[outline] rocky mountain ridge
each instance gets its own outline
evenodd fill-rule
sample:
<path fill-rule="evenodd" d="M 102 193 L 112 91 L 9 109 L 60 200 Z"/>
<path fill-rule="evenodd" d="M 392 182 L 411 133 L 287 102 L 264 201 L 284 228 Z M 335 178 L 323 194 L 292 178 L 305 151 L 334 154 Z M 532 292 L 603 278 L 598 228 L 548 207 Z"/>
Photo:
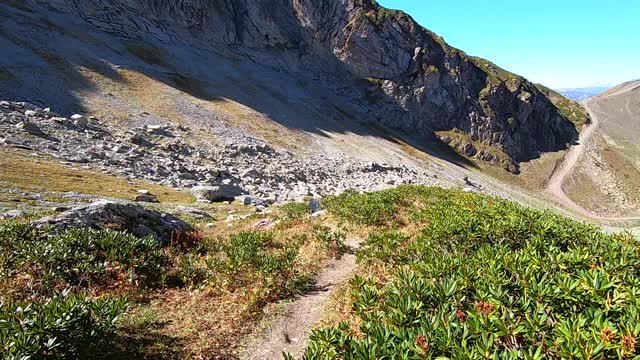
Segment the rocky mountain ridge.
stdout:
<path fill-rule="evenodd" d="M 154 0 L 94 0 L 88 1 L 56 0 L 52 1 L 28 0 L 17 5 L 11 2 L 4 15 L 29 17 L 35 21 L 45 21 L 52 31 L 65 31 L 53 19 L 60 14 L 71 17 L 125 43 L 127 51 L 154 68 L 173 72 L 181 84 L 197 96 L 208 98 L 215 92 L 206 87 L 194 89 L 191 82 L 206 78 L 199 69 L 175 58 L 160 55 L 178 47 L 192 53 L 194 61 L 201 62 L 200 69 L 207 66 L 195 55 L 204 52 L 241 62 L 253 62 L 296 78 L 306 78 L 354 106 L 347 115 L 360 121 L 381 123 L 388 127 L 411 133 L 433 136 L 439 131 L 455 130 L 468 135 L 473 141 L 492 146 L 515 162 L 533 159 L 542 152 L 557 150 L 576 139 L 577 132 L 568 115 L 536 87 L 523 78 L 505 71 L 485 60 L 468 56 L 461 51 L 447 45 L 441 38 L 422 27 L 406 14 L 386 9 L 369 0 L 329 0 L 320 2 L 308 0 L 190 0 L 176 1 Z M 8 26 L 1 33 L 14 43 L 27 40 L 13 38 Z"/>

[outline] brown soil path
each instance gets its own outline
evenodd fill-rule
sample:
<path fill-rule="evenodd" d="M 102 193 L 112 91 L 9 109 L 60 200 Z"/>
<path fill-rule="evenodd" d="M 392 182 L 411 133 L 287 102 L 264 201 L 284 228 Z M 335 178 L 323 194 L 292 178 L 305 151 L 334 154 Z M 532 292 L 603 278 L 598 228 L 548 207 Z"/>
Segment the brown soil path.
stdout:
<path fill-rule="evenodd" d="M 316 323 L 322 319 L 326 308 L 337 285 L 347 280 L 356 269 L 356 258 L 353 253 L 361 241 L 355 239 L 347 240 L 346 245 L 352 250 L 338 259 L 329 264 L 319 275 L 312 289 L 298 298 L 293 302 L 287 305 L 283 313 L 271 323 L 266 332 L 254 335 L 254 339 L 241 354 L 241 359 L 262 360 L 283 359 L 283 352 L 289 353 L 297 358 L 301 358 L 304 353 L 310 334 Z"/>

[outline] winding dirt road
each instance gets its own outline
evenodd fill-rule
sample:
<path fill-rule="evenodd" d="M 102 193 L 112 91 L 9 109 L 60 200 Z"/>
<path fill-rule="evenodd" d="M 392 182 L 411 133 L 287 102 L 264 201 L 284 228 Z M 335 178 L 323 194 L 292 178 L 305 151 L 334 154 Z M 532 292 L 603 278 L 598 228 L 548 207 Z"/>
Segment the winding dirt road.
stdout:
<path fill-rule="evenodd" d="M 640 220 L 638 217 L 603 217 L 592 211 L 584 208 L 570 199 L 562 189 L 562 185 L 567 177 L 571 174 L 577 162 L 585 150 L 587 144 L 590 139 L 599 125 L 601 120 L 598 116 L 598 112 L 591 107 L 589 99 L 582 103 L 585 108 L 588 112 L 592 121 L 579 136 L 578 144 L 572 147 L 564 158 L 563 162 L 554 172 L 547 186 L 546 191 L 555 197 L 564 206 L 578 213 L 594 220 L 607 221 L 625 221 Z M 608 120 L 611 116 L 609 116 L 602 121 Z"/>

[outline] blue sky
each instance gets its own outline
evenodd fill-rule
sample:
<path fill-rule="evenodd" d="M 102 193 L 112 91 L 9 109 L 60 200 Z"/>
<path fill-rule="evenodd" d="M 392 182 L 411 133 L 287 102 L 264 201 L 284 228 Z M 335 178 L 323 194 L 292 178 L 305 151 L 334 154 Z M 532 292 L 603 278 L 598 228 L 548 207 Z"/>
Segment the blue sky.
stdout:
<path fill-rule="evenodd" d="M 459 48 L 471 55 L 483 57 L 506 69 L 524 76 L 531 80 L 554 88 L 581 87 L 596 85 L 613 85 L 626 81 L 640 78 L 640 0 L 453 0 L 377 0 L 381 5 L 391 8 L 404 10 L 425 27 L 441 35 L 451 45 Z"/>

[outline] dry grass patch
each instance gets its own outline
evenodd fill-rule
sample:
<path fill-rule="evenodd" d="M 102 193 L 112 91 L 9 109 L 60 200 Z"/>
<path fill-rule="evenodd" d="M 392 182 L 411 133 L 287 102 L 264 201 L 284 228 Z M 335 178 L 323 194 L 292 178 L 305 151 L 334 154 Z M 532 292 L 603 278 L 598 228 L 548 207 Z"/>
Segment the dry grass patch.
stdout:
<path fill-rule="evenodd" d="M 185 277 L 186 287 L 173 289 L 157 294 L 152 301 L 138 305 L 128 320 L 125 330 L 134 343 L 147 342 L 147 347 L 143 349 L 144 356 L 166 358 L 174 357 L 199 359 L 206 358 L 233 359 L 237 357 L 236 351 L 244 336 L 250 334 L 260 320 L 269 316 L 269 311 L 276 311 L 275 303 L 303 292 L 312 281 L 313 277 L 329 259 L 336 255 L 335 251 L 317 237 L 316 221 L 306 218 L 288 222 L 269 231 L 255 231 L 248 220 L 234 224 L 235 234 L 221 235 L 218 231 L 210 229 L 204 232 L 205 241 L 175 264 Z"/>
<path fill-rule="evenodd" d="M 301 131 L 291 129 L 271 119 L 266 115 L 233 100 L 225 98 L 220 98 L 204 103 L 205 107 L 213 112 L 227 115 L 225 119 L 229 124 L 262 138 L 274 146 L 282 148 L 298 153 L 310 145 L 310 141 L 308 135 Z"/>
<path fill-rule="evenodd" d="M 475 161 L 502 168 L 510 172 L 515 173 L 519 170 L 518 166 L 512 158 L 501 150 L 497 148 L 473 139 L 468 135 L 456 129 L 453 130 L 436 132 L 437 136 L 459 154 L 464 157 Z M 471 145 L 475 150 L 473 156 L 468 156 L 465 153 L 465 149 Z M 487 161 L 479 159 L 482 156 L 488 159 Z"/>
<path fill-rule="evenodd" d="M 118 74 L 121 80 L 113 80 L 90 69 L 82 68 L 79 73 L 88 81 L 93 84 L 97 91 L 110 94 L 134 106 L 141 111 L 147 112 L 169 120 L 175 124 L 182 123 L 184 115 L 178 110 L 175 103 L 176 93 L 171 91 L 169 86 L 144 74 L 128 69 L 119 69 Z M 124 117 L 121 115 L 116 118 Z"/>
<path fill-rule="evenodd" d="M 640 198 L 640 171 L 616 148 L 609 144 L 598 134 L 593 140 L 593 144 L 589 146 L 579 166 L 574 172 L 568 181 L 563 186 L 569 197 L 582 206 L 600 214 L 611 215 L 628 215 L 637 211 Z"/>
<path fill-rule="evenodd" d="M 75 192 L 100 196 L 113 197 L 133 201 L 138 194 L 137 190 L 146 189 L 157 196 L 161 202 L 193 203 L 195 199 L 188 191 L 176 190 L 167 187 L 138 180 L 130 180 L 65 166 L 51 159 L 33 158 L 27 151 L 17 150 L 5 151 L 0 149 L 0 182 L 8 183 L 10 187 L 37 192 L 53 191 L 58 192 Z"/>
<path fill-rule="evenodd" d="M 489 166 L 478 161 L 476 163 L 481 170 L 494 178 L 503 181 L 507 183 L 516 185 L 524 189 L 532 191 L 541 191 L 545 189 L 554 171 L 563 161 L 567 151 L 561 151 L 543 154 L 540 158 L 520 163 L 520 174 L 516 175 L 507 172 L 495 167 Z"/>

